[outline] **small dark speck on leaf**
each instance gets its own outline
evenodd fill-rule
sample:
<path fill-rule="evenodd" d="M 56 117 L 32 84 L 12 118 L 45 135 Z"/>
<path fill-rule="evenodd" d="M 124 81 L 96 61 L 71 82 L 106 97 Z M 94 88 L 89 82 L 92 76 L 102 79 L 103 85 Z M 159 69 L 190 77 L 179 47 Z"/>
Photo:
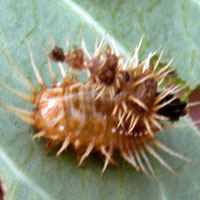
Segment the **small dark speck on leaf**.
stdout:
<path fill-rule="evenodd" d="M 200 118 L 200 105 L 195 105 L 197 106 L 193 106 L 189 108 L 189 113 L 194 122 L 199 120 Z M 200 89 L 197 89 L 195 90 L 191 93 L 189 97 L 189 101 L 190 103 L 195 102 L 199 102 L 200 100 Z M 200 131 L 200 123 L 198 123 L 197 126 Z"/>
<path fill-rule="evenodd" d="M 0 179 L 0 200 L 4 200 L 4 194 L 5 196 L 4 191 L 2 181 Z"/>

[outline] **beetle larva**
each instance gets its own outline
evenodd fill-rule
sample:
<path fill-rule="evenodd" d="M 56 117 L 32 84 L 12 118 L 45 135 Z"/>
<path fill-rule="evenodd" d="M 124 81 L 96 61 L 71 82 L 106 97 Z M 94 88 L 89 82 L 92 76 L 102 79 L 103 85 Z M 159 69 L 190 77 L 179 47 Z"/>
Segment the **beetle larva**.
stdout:
<path fill-rule="evenodd" d="M 42 137 L 47 139 L 46 150 L 48 152 L 57 145 L 61 145 L 57 155 L 63 152 L 69 145 L 73 145 L 77 153 L 78 163 L 80 167 L 87 156 L 93 151 L 98 151 L 106 157 L 102 171 L 103 174 L 109 163 L 115 163 L 113 156 L 114 151 L 119 151 L 122 157 L 129 163 L 138 170 L 142 170 L 147 176 L 155 175 L 153 168 L 148 158 L 148 153 L 154 157 L 165 167 L 174 174 L 175 172 L 159 154 L 155 151 L 150 142 L 162 150 L 174 156 L 187 161 L 191 160 L 171 150 L 155 138 L 155 133 L 163 130 L 171 126 L 164 121 L 173 122 L 186 114 L 186 103 L 181 101 L 176 95 L 181 89 L 178 85 L 171 85 L 162 91 L 158 93 L 158 83 L 164 80 L 172 70 L 169 68 L 171 61 L 164 67 L 159 70 L 158 66 L 163 53 L 161 53 L 155 65 L 150 65 L 150 60 L 156 53 L 151 53 L 144 61 L 138 62 L 138 53 L 141 43 L 136 48 L 134 55 L 127 64 L 116 48 L 109 46 L 105 51 L 104 41 L 104 37 L 92 55 L 87 51 L 84 42 L 80 49 L 76 48 L 72 51 L 70 50 L 65 54 L 61 48 L 56 46 L 48 55 L 48 64 L 53 86 L 46 86 L 34 62 L 29 42 L 27 42 L 33 71 L 40 86 L 40 90 L 36 90 L 34 86 L 29 82 L 5 54 L 9 64 L 16 72 L 22 80 L 27 88 L 31 91 L 32 95 L 25 94 L 18 91 L 1 81 L 1 84 L 21 98 L 35 105 L 35 109 L 31 111 L 3 104 L 0 105 L 17 116 L 38 130 L 33 139 Z M 63 83 L 58 83 L 51 65 L 51 60 L 57 62 L 63 79 Z M 74 70 L 86 70 L 88 73 L 88 82 L 84 83 L 78 80 Z M 72 75 L 72 78 L 68 78 L 64 64 L 67 64 Z"/>

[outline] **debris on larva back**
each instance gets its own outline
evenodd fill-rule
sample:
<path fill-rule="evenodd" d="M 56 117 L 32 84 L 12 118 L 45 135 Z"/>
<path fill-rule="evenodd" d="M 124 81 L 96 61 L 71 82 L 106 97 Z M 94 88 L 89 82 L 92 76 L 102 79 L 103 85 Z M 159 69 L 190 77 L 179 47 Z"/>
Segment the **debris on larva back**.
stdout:
<path fill-rule="evenodd" d="M 150 65 L 150 60 L 157 52 L 150 53 L 144 61 L 138 61 L 138 52 L 142 42 L 142 38 L 129 62 L 126 62 L 124 56 L 118 54 L 116 47 L 109 46 L 106 48 L 104 44 L 104 36 L 92 55 L 89 53 L 83 40 L 82 47 L 71 50 L 71 48 L 65 53 L 62 48 L 55 45 L 51 52 L 47 54 L 48 64 L 48 68 L 53 86 L 46 86 L 34 62 L 30 45 L 28 41 L 27 42 L 32 67 L 38 83 L 40 86 L 40 90 L 36 90 L 35 86 L 26 79 L 23 75 L 15 66 L 5 53 L 5 56 L 9 64 L 16 72 L 22 80 L 24 84 L 31 92 L 31 96 L 20 92 L 1 81 L 2 85 L 22 99 L 27 101 L 35 105 L 35 109 L 31 111 L 7 105 L 1 103 L 0 105 L 17 116 L 22 120 L 34 127 L 38 132 L 33 136 L 33 140 L 41 137 L 46 139 L 46 153 L 56 146 L 60 145 L 57 156 L 63 152 L 70 144 L 76 150 L 78 162 L 78 166 L 82 166 L 83 162 L 89 155 L 93 151 L 99 151 L 105 158 L 102 175 L 109 164 L 115 164 L 113 153 L 118 150 L 122 157 L 137 170 L 141 170 L 149 177 L 156 177 L 148 156 L 150 154 L 172 173 L 177 174 L 158 153 L 154 150 L 153 145 L 159 148 L 167 153 L 184 160 L 191 161 L 185 157 L 175 152 L 167 147 L 156 139 L 156 133 L 171 127 L 171 123 L 177 120 L 187 112 L 186 108 L 187 104 L 179 99 L 176 95 L 181 89 L 178 85 L 170 85 L 162 91 L 158 91 L 158 86 L 168 75 L 172 71 L 169 67 L 172 61 L 162 68 L 158 68 L 162 55 L 162 51 L 155 65 Z M 63 83 L 58 83 L 51 64 L 51 60 L 57 63 L 63 79 Z M 88 82 L 84 83 L 78 80 L 76 74 L 77 70 L 81 71 L 86 70 L 88 75 Z M 68 78 L 67 72 L 71 72 L 72 78 Z M 64 68 L 66 64 L 69 68 Z"/>

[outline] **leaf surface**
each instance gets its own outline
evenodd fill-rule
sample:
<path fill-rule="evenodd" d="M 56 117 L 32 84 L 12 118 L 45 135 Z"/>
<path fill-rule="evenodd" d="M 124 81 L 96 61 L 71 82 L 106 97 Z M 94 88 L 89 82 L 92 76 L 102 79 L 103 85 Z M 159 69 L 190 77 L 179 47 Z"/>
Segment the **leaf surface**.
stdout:
<path fill-rule="evenodd" d="M 199 38 L 200 32 L 199 24 L 200 12 L 200 3 L 196 0 L 169 1 L 123 0 L 114 1 L 90 0 L 85 1 L 77 0 L 73 1 L 69 0 L 52 1 L 44 0 L 22 0 L 18 3 L 11 0 L 1 0 L 0 5 L 0 46 L 12 59 L 22 73 L 36 86 L 36 81 L 31 67 L 27 48 L 24 41 L 25 36 L 31 43 L 35 61 L 45 82 L 50 84 L 50 79 L 47 69 L 46 59 L 42 48 L 52 49 L 50 34 L 54 37 L 56 43 L 65 49 L 65 41 L 68 31 L 70 36 L 71 45 L 79 45 L 83 31 L 88 48 L 91 52 L 94 50 L 95 32 L 100 36 L 107 32 L 107 42 L 115 42 L 123 54 L 132 51 L 138 43 L 142 35 L 145 34 L 144 40 L 140 54 L 142 60 L 150 51 L 165 48 L 163 62 L 167 62 L 175 56 L 173 64 L 180 77 L 192 87 L 196 87 L 199 83 L 200 73 L 200 42 Z M 174 128 L 157 134 L 157 137 L 172 149 L 183 154 L 196 161 L 197 164 L 186 163 L 163 153 L 158 151 L 163 157 L 178 173 L 179 177 L 173 176 L 154 159 L 150 159 L 160 183 L 151 182 L 143 173 L 138 173 L 128 164 L 116 155 L 119 165 L 115 168 L 109 167 L 101 179 L 100 174 L 102 164 L 101 159 L 92 157 L 87 159 L 83 168 L 78 168 L 74 152 L 71 149 L 57 158 L 54 152 L 47 156 L 44 151 L 45 144 L 43 140 L 31 142 L 31 138 L 35 131 L 11 114 L 0 108 L 0 173 L 6 185 L 6 194 L 9 199 L 44 200 L 70 200 L 77 199 L 98 200 L 102 199 L 137 200 L 149 199 L 156 200 L 169 200 L 174 199 L 179 200 L 194 200 L 199 199 L 200 183 L 199 163 L 200 139 L 197 130 L 188 118 L 182 119 L 180 123 L 188 122 L 190 126 L 182 128 Z M 7 64 L 5 57 L 1 54 L 0 79 L 21 91 L 27 91 L 17 75 Z M 0 101 L 12 105 L 30 109 L 34 108 L 27 103 L 20 100 L 4 88 L 0 86 Z"/>

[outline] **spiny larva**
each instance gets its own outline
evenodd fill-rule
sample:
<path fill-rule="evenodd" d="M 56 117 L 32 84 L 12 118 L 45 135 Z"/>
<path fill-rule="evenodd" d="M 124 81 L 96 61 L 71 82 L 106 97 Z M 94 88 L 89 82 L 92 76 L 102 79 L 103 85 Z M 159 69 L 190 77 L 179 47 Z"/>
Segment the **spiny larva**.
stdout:
<path fill-rule="evenodd" d="M 102 175 L 109 164 L 116 164 L 112 154 L 116 151 L 120 152 L 122 157 L 137 170 L 141 170 L 149 177 L 155 177 L 155 172 L 147 155 L 151 155 L 155 158 L 173 174 L 177 174 L 168 163 L 154 150 L 153 145 L 178 158 L 188 161 L 191 161 L 184 156 L 175 152 L 156 139 L 156 133 L 172 126 L 171 124 L 187 113 L 187 106 L 186 102 L 182 102 L 177 95 L 182 89 L 177 85 L 170 85 L 161 91 L 158 90 L 158 86 L 166 79 L 173 70 L 169 67 L 172 61 L 162 68 L 158 68 L 163 52 L 161 52 L 156 63 L 151 66 L 150 61 L 156 52 L 150 53 L 146 59 L 142 61 L 138 61 L 138 54 L 142 41 L 137 46 L 133 55 L 130 59 L 120 54 L 116 45 L 104 47 L 105 37 L 97 44 L 93 54 L 89 53 L 83 39 L 81 48 L 73 48 L 69 47 L 66 53 L 59 47 L 55 45 L 52 51 L 47 54 L 48 64 L 48 70 L 50 74 L 52 82 L 52 86 L 46 86 L 34 62 L 30 45 L 28 41 L 27 42 L 32 67 L 38 83 L 41 89 L 36 90 L 35 86 L 26 79 L 5 53 L 5 56 L 10 66 L 18 75 L 33 95 L 22 93 L 11 87 L 2 81 L 0 83 L 9 90 L 22 99 L 35 105 L 35 109 L 31 111 L 25 109 L 3 104 L 0 105 L 17 116 L 22 120 L 34 127 L 38 132 L 33 136 L 33 140 L 41 137 L 46 139 L 46 151 L 49 152 L 54 146 L 61 146 L 56 155 L 61 154 L 69 145 L 73 146 L 76 152 L 78 161 L 78 167 L 82 165 L 84 161 L 92 151 L 100 152 L 105 158 Z M 50 61 L 57 62 L 59 68 L 62 76 L 63 82 L 59 83 L 56 78 Z M 88 75 L 88 82 L 84 83 L 78 80 L 76 74 L 76 70 L 81 71 L 85 70 Z M 72 75 L 70 79 L 67 75 L 68 71 Z M 65 64 L 69 68 L 64 68 Z"/>

